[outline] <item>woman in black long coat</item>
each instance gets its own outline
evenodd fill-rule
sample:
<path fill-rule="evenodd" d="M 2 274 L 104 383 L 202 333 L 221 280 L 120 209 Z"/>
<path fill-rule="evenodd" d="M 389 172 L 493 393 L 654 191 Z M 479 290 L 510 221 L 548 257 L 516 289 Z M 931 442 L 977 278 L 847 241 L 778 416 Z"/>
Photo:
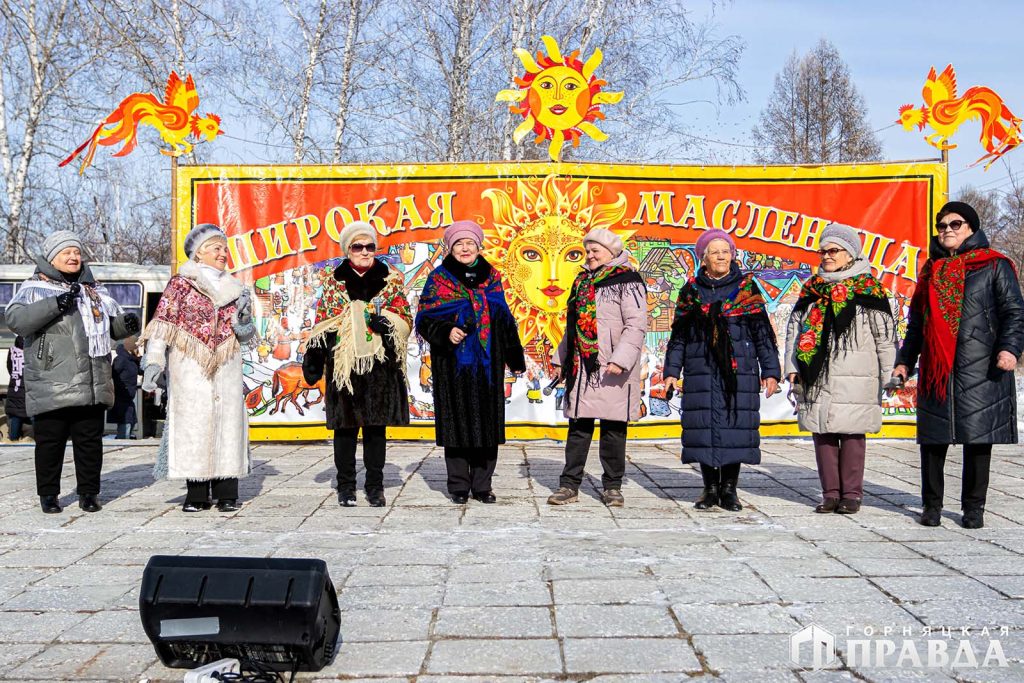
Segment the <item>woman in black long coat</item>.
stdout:
<path fill-rule="evenodd" d="M 525 372 L 525 360 L 516 324 L 505 299 L 500 273 L 480 255 L 484 236 L 479 225 L 470 221 L 457 221 L 447 229 L 443 238 L 450 252 L 427 279 L 416 316 L 416 330 L 430 345 L 432 366 L 436 443 L 444 447 L 448 479 L 448 490 L 454 503 L 466 503 L 470 497 L 485 503 L 495 503 L 492 481 L 499 445 L 505 442 L 504 366 L 515 372 Z"/>
<path fill-rule="evenodd" d="M 921 453 L 923 513 L 918 521 L 925 526 L 939 526 L 943 501 L 943 469 L 949 444 L 964 444 L 961 504 L 963 528 L 982 528 L 988 484 L 992 445 L 1018 443 L 1014 369 L 1024 347 L 1024 301 L 1011 260 L 990 248 L 975 209 L 963 202 L 948 202 L 936 216 L 936 233 L 930 245 L 930 258 L 923 267 L 912 302 L 905 341 L 897 356 L 893 376 L 905 380 L 920 361 L 917 397 L 917 438 Z"/>
<path fill-rule="evenodd" d="M 356 505 L 356 449 L 360 428 L 363 436 L 364 487 L 369 506 L 385 507 L 383 472 L 386 456 L 386 426 L 409 425 L 409 408 L 406 381 L 406 344 L 412 325 L 402 274 L 374 256 L 377 249 L 377 234 L 373 227 L 364 222 L 353 222 L 340 233 L 339 242 L 347 256 L 323 284 L 323 292 L 317 307 L 314 326 L 302 365 L 304 380 L 315 387 L 326 375 L 326 386 L 320 385 L 326 394 L 326 426 L 334 431 L 334 451 L 339 505 L 349 507 Z"/>
<path fill-rule="evenodd" d="M 122 439 L 132 438 L 137 420 L 135 401 L 139 383 L 138 378 L 141 373 L 141 360 L 137 352 L 137 346 L 134 338 L 130 338 L 117 347 L 112 365 L 114 389 L 114 405 L 108 410 L 107 421 L 118 425 L 117 438 Z"/>
<path fill-rule="evenodd" d="M 751 276 L 742 274 L 735 260 L 736 250 L 731 237 L 722 230 L 708 230 L 697 242 L 696 253 L 702 264 L 697 276 L 681 288 L 664 367 L 666 389 L 678 385 L 682 392 L 683 462 L 700 464 L 705 489 L 694 507 L 706 510 L 716 505 L 733 512 L 743 509 L 736 493 L 741 464 L 759 464 L 761 455 L 759 449 L 760 391 L 771 397 L 782 374 L 775 336 L 765 310 L 764 301 Z"/>

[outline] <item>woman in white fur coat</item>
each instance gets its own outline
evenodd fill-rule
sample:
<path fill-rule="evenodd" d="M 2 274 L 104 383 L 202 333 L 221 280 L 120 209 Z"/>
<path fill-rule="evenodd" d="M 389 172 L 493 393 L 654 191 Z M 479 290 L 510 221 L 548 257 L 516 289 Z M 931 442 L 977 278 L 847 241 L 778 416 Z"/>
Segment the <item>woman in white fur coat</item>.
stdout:
<path fill-rule="evenodd" d="M 154 391 L 162 374 L 166 371 L 168 392 L 167 419 L 155 473 L 158 478 L 187 480 L 187 493 L 182 511 L 193 512 L 210 509 L 214 497 L 221 513 L 238 510 L 238 478 L 251 472 L 247 418 L 243 394 L 241 344 L 255 336 L 249 292 L 240 281 L 226 273 L 228 251 L 226 236 L 216 224 L 198 224 L 185 238 L 185 250 L 189 259 L 170 280 L 140 342 L 145 344 L 143 391 Z"/>

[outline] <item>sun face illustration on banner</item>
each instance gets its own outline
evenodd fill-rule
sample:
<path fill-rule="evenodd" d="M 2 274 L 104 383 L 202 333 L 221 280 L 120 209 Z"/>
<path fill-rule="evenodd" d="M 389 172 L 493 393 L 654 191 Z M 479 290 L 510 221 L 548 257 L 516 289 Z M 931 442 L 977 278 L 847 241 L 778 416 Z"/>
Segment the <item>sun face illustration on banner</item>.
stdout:
<path fill-rule="evenodd" d="M 627 208 L 626 197 L 620 192 L 613 203 L 595 203 L 595 198 L 600 191 L 586 180 L 577 183 L 562 181 L 562 187 L 554 174 L 541 180 L 516 180 L 514 192 L 492 188 L 481 193 L 491 204 L 493 219 L 493 229 L 485 228 L 485 257 L 505 275 L 506 292 L 512 312 L 519 325 L 523 345 L 538 337 L 548 339 L 554 347 L 564 334 L 565 314 L 571 286 L 584 263 L 583 236 L 593 228 L 606 228 L 614 231 L 625 241 L 636 231 L 621 228 Z"/>
<path fill-rule="evenodd" d="M 211 112 L 201 117 L 196 111 L 200 101 L 193 79 L 190 73 L 184 82 L 176 72 L 172 71 L 168 77 L 163 103 L 153 93 L 134 93 L 125 98 L 99 125 L 88 139 L 59 164 L 60 168 L 67 165 L 88 148 L 80 169 L 80 175 L 91 164 L 98 145 L 111 146 L 124 143 L 124 147 L 112 155 L 120 158 L 132 152 L 138 144 L 138 126 L 147 125 L 156 129 L 169 148 L 159 150 L 163 154 L 174 158 L 192 151 L 193 144 L 186 139 L 191 135 L 195 140 L 212 141 L 223 132 L 220 128 L 220 118 Z"/>
<path fill-rule="evenodd" d="M 527 73 L 514 79 L 519 89 L 499 91 L 495 101 L 517 102 L 522 104 L 510 106 L 511 112 L 523 115 L 524 121 L 514 130 L 513 139 L 518 145 L 531 131 L 536 134 L 536 144 L 550 140 L 548 148 L 550 159 L 559 162 L 564 143 L 570 140 L 574 147 L 579 146 L 581 135 L 588 135 L 596 141 L 606 140 L 608 136 L 595 125 L 594 121 L 606 118 L 600 109 L 600 104 L 613 104 L 622 100 L 624 92 L 604 92 L 600 89 L 607 83 L 593 74 L 603 60 L 603 53 L 597 48 L 585 62 L 580 62 L 578 49 L 564 58 L 555 39 L 546 35 L 541 38 L 547 51 L 546 55 L 538 51 L 536 61 L 528 51 L 518 47 L 514 51 Z"/>
<path fill-rule="evenodd" d="M 950 138 L 954 135 L 962 124 L 973 119 L 980 119 L 981 127 L 979 140 L 987 153 L 974 162 L 972 166 L 987 160 L 986 170 L 999 158 L 1021 144 L 1021 131 L 1022 119 L 1014 115 L 1000 96 L 988 87 L 980 86 L 971 87 L 961 96 L 957 98 L 957 86 L 954 68 L 950 63 L 939 76 L 933 66 L 930 71 L 922 90 L 924 104 L 916 109 L 911 103 L 899 108 L 900 117 L 897 121 L 909 132 L 916 126 L 921 131 L 929 124 L 935 132 L 924 139 L 939 150 L 955 149 L 957 145 L 950 142 Z"/>

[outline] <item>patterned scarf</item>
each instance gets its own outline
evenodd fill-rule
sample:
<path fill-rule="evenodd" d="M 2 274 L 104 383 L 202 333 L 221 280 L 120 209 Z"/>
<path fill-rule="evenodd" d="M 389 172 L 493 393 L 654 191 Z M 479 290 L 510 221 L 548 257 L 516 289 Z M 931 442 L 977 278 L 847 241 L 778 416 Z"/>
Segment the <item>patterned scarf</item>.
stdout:
<path fill-rule="evenodd" d="M 453 323 L 467 333 L 467 338 L 455 348 L 456 366 L 459 371 L 475 371 L 483 367 L 485 376 L 490 378 L 492 331 L 494 321 L 503 321 L 514 326 L 514 319 L 506 301 L 500 274 L 493 267 L 481 287 L 468 288 L 443 265 L 439 265 L 428 277 L 420 298 L 417 319 L 421 317 Z"/>
<path fill-rule="evenodd" d="M 122 313 L 121 307 L 108 293 L 105 287 L 97 282 L 80 282 L 81 288 L 75 304 L 81 318 L 89 343 L 89 356 L 95 358 L 101 358 L 109 355 L 112 349 L 110 333 L 111 320 Z M 23 283 L 18 292 L 8 304 L 30 304 L 41 299 L 58 296 L 69 291 L 71 283 L 49 277 L 42 273 L 36 273 L 33 277 Z"/>
<path fill-rule="evenodd" d="M 989 248 L 981 248 L 957 255 L 939 259 L 931 258 L 923 266 L 917 287 L 911 301 L 911 310 L 924 317 L 923 346 L 920 356 L 921 376 L 923 383 L 918 386 L 923 391 L 942 402 L 947 398 L 948 386 L 954 363 L 962 306 L 966 273 L 980 268 L 998 259 L 1006 259 L 1004 255 Z"/>
<path fill-rule="evenodd" d="M 390 339 L 399 359 L 404 364 L 406 343 L 412 327 L 410 307 L 406 297 L 402 273 L 389 268 L 384 287 L 369 303 L 350 299 L 345 284 L 334 277 L 332 268 L 325 271 L 323 291 L 316 308 L 315 319 L 308 344 L 312 347 L 327 345 L 327 335 L 336 334 L 336 342 L 333 348 L 333 379 L 336 386 L 352 391 L 351 374 L 361 375 L 370 372 L 376 363 L 384 360 L 387 353 L 382 337 L 369 329 L 370 315 L 375 313 L 384 316 L 391 324 Z"/>
<path fill-rule="evenodd" d="M 599 367 L 598 358 L 599 349 L 596 293 L 596 289 L 631 282 L 642 282 L 641 276 L 627 265 L 623 264 L 600 268 L 594 271 L 584 269 L 575 279 L 568 300 L 567 327 L 567 377 L 575 377 L 575 359 L 578 354 L 588 378 L 594 377 Z"/>
<path fill-rule="evenodd" d="M 728 319 L 743 316 L 765 316 L 766 329 L 772 329 L 767 317 L 764 298 L 752 274 L 748 274 L 742 277 L 735 290 L 719 301 L 707 304 L 702 301 L 696 278 L 691 277 L 681 289 L 678 297 L 672 329 L 673 335 L 680 335 L 686 342 L 702 342 L 717 368 L 724 382 L 727 405 L 731 405 L 737 390 L 737 362 L 735 358 L 732 340 L 728 327 Z"/>
<path fill-rule="evenodd" d="M 848 348 L 858 307 L 885 313 L 890 324 L 894 322 L 887 290 L 869 271 L 837 281 L 829 281 L 818 275 L 813 276 L 804 283 L 793 312 L 807 311 L 802 322 L 796 348 L 797 370 L 807 398 L 820 389 L 828 375 L 830 360 L 836 350 Z"/>

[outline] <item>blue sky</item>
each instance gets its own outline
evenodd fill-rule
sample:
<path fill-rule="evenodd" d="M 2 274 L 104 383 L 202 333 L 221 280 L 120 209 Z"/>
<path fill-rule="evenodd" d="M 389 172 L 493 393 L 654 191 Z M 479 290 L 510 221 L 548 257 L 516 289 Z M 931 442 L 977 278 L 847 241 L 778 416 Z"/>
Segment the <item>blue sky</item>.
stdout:
<path fill-rule="evenodd" d="M 696 135 L 738 143 L 750 142 L 749 134 L 770 94 L 774 78 L 794 50 L 804 54 L 823 36 L 835 45 L 850 69 L 854 81 L 867 103 L 869 121 L 875 130 L 895 122 L 900 104 L 921 104 L 921 88 L 931 65 L 941 71 L 948 62 L 954 65 L 960 92 L 973 85 L 987 85 L 999 93 L 1015 115 L 1024 116 L 1024 2 L 922 2 L 915 0 L 876 1 L 738 0 L 714 9 L 723 33 L 739 35 L 746 43 L 738 78 L 747 95 L 746 102 L 717 111 L 707 104 L 688 107 Z M 953 194 L 966 185 L 996 190 L 1008 187 L 1007 170 L 1001 160 L 987 171 L 965 168 L 984 153 L 978 142 L 979 124 L 969 121 L 953 140 L 960 146 L 950 153 L 950 187 Z M 938 158 L 939 152 L 922 140 L 927 131 L 910 133 L 898 125 L 879 132 L 885 158 L 893 160 Z M 1024 145 L 1004 157 L 1010 168 L 1024 174 Z M 711 3 L 704 0 L 693 5 L 697 15 L 708 15 Z M 697 89 L 680 95 L 689 100 L 700 94 Z"/>

